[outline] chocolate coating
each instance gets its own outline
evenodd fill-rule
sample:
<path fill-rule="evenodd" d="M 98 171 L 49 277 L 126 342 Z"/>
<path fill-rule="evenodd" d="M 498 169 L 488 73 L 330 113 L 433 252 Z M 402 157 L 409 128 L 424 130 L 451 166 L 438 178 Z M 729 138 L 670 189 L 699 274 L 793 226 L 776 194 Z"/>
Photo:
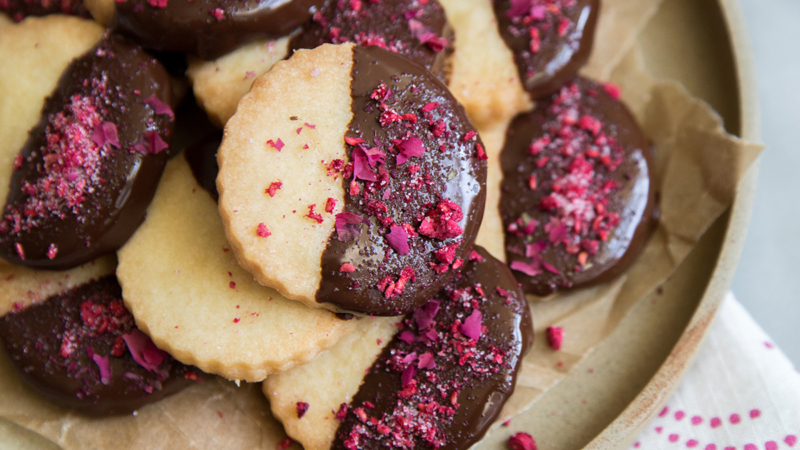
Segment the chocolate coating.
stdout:
<path fill-rule="evenodd" d="M 456 279 L 433 299 L 440 303 L 431 325 L 425 328 L 425 319 L 416 313 L 407 317 L 396 335 L 369 370 L 338 429 L 332 449 L 437 448 L 443 450 L 461 450 L 469 448 L 483 437 L 514 390 L 523 355 L 528 351 L 533 339 L 533 328 L 529 309 L 522 293 L 507 267 L 480 247 L 475 249 L 484 262 L 469 261 Z M 468 322 L 474 311 L 480 311 L 479 328 L 483 328 L 476 342 L 461 333 L 461 324 Z M 422 360 L 432 354 L 434 367 Z M 475 286 L 481 286 L 483 296 Z M 358 417 L 365 413 L 365 421 Z"/>
<path fill-rule="evenodd" d="M 493 0 L 495 13 L 501 35 L 513 54 L 523 85 L 534 100 L 555 93 L 567 81 L 576 75 L 578 71 L 588 60 L 591 54 L 600 6 L 600 0 L 559 0 L 544 2 L 531 0 L 514 2 L 518 5 L 512 9 L 510 0 Z"/>
<path fill-rule="evenodd" d="M 560 290 L 582 287 L 610 280 L 624 272 L 634 261 L 644 246 L 655 223 L 656 194 L 652 176 L 653 166 L 651 146 L 626 107 L 607 92 L 617 93 L 616 88 L 578 77 L 549 99 L 538 102 L 535 110 L 517 117 L 510 126 L 501 158 L 503 177 L 500 210 L 506 232 L 507 259 L 525 292 L 541 296 Z"/>
<path fill-rule="evenodd" d="M 125 0 L 115 3 L 116 10 L 110 26 L 115 31 L 130 38 L 146 48 L 161 51 L 172 51 L 190 53 L 204 59 L 215 59 L 232 51 L 242 45 L 257 39 L 275 38 L 287 35 L 310 19 L 315 11 L 322 5 L 323 0 Z"/>
<path fill-rule="evenodd" d="M 339 44 L 351 42 L 365 46 L 375 45 L 402 54 L 428 69 L 442 80 L 446 81 L 450 69 L 448 65 L 449 56 L 452 52 L 453 33 L 448 23 L 443 9 L 437 0 L 422 2 L 415 0 L 383 0 L 379 2 L 365 1 L 354 2 L 335 0 L 326 0 L 319 13 L 315 14 L 313 20 L 307 23 L 300 34 L 293 38 L 289 45 L 292 50 L 314 48 L 326 43 Z"/>
<path fill-rule="evenodd" d="M 222 141 L 223 135 L 221 131 L 214 130 L 209 132 L 198 142 L 185 150 L 184 155 L 198 184 L 211 195 L 214 200 L 218 202 L 219 196 L 216 184 L 216 180 L 219 170 L 216 155 Z"/>
<path fill-rule="evenodd" d="M 384 161 L 367 168 L 376 181 L 367 181 L 344 174 L 342 180 L 346 192 L 344 210 L 368 221 L 357 226 L 362 230 L 358 239 L 341 241 L 337 229 L 333 231 L 322 257 L 322 279 L 316 298 L 318 302 L 331 304 L 340 310 L 379 315 L 399 315 L 416 309 L 444 286 L 452 274 L 450 266 L 465 258 L 474 241 L 483 216 L 485 202 L 486 160 L 478 157 L 483 147 L 463 109 L 443 83 L 423 68 L 403 56 L 375 47 L 354 46 L 354 61 L 351 84 L 353 117 L 345 140 L 363 139 L 363 144 L 347 145 L 351 161 L 358 151 L 381 150 Z M 432 237 L 421 224 L 443 204 L 457 208 L 464 217 L 452 216 L 462 233 Z M 425 152 L 397 165 L 400 144 L 415 139 L 424 147 Z M 390 232 L 409 235 L 409 253 L 401 256 L 385 237 Z M 451 245 L 455 247 L 447 260 L 435 257 L 435 253 Z M 353 264 L 354 272 L 342 271 L 343 264 Z M 405 287 L 401 286 L 405 274 Z"/>
<path fill-rule="evenodd" d="M 64 72 L 54 92 L 45 102 L 40 122 L 33 128 L 18 157 L 0 225 L 0 256 L 10 262 L 37 268 L 60 270 L 72 268 L 115 250 L 123 245 L 142 221 L 167 161 L 167 152 L 162 148 L 170 143 L 173 125 L 171 113 L 155 111 L 173 103 L 168 76 L 161 65 L 139 48 L 114 37 L 105 37 L 97 47 L 72 62 Z M 153 106 L 153 96 L 158 100 L 160 108 Z"/>
<path fill-rule="evenodd" d="M 0 336 L 10 358 L 21 377 L 36 392 L 57 405 L 75 410 L 84 414 L 100 416 L 131 413 L 145 405 L 175 393 L 190 385 L 204 374 L 195 368 L 183 365 L 159 350 L 155 351 L 162 360 L 152 372 L 136 362 L 125 340 L 127 336 L 140 333 L 134 323 L 133 317 L 123 306 L 121 288 L 114 276 L 109 276 L 46 299 L 44 303 L 31 306 L 0 318 Z M 108 376 L 104 381 L 100 370 L 102 358 L 107 358 Z"/>
<path fill-rule="evenodd" d="M 83 0 L 0 0 L 0 12 L 4 12 L 11 16 L 14 21 L 18 22 L 29 16 L 44 16 L 54 14 L 72 15 L 87 18 L 91 18 L 89 11 L 83 4 Z"/>

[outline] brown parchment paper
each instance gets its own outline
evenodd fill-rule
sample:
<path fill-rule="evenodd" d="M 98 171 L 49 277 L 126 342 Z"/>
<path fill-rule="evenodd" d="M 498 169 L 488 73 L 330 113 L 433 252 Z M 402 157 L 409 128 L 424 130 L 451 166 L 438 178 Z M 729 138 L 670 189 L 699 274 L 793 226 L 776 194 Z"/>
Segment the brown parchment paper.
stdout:
<path fill-rule="evenodd" d="M 725 133 L 718 115 L 705 103 L 693 97 L 676 82 L 655 80 L 646 73 L 636 48 L 626 54 L 624 50 L 633 48 L 636 35 L 657 8 L 661 0 L 604 0 L 594 57 L 584 74 L 617 83 L 622 89 L 624 99 L 658 149 L 657 170 L 661 193 L 661 222 L 642 255 L 626 275 L 611 283 L 551 298 L 547 301 L 532 301 L 537 338 L 530 353 L 526 356 L 515 395 L 508 402 L 503 414 L 507 418 L 523 412 L 560 380 L 616 327 L 635 303 L 658 286 L 679 265 L 708 227 L 732 202 L 738 181 L 760 153 L 762 146 L 745 142 Z M 4 354 L 0 356 L 0 442 L 14 442 L 15 448 L 42 448 L 41 441 L 20 439 L 23 428 L 40 434 L 65 449 L 274 449 L 285 436 L 281 427 L 270 415 L 268 406 L 257 385 L 241 385 L 216 378 L 197 385 L 177 395 L 142 409 L 134 416 L 97 419 L 86 418 L 52 406 L 28 390 L 14 373 Z M 547 347 L 543 334 L 545 328 L 554 324 L 565 327 L 566 337 L 561 351 L 555 353 Z"/>

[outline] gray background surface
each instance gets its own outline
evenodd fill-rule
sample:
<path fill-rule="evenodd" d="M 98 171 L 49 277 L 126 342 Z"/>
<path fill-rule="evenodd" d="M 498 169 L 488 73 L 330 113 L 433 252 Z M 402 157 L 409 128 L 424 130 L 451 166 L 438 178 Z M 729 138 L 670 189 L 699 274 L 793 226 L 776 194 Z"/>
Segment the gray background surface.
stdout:
<path fill-rule="evenodd" d="M 732 288 L 734 293 L 756 320 L 795 364 L 800 368 L 800 0 L 740 0 L 745 16 L 755 58 L 762 120 L 762 140 L 768 147 L 762 158 L 754 211 L 744 250 Z"/>

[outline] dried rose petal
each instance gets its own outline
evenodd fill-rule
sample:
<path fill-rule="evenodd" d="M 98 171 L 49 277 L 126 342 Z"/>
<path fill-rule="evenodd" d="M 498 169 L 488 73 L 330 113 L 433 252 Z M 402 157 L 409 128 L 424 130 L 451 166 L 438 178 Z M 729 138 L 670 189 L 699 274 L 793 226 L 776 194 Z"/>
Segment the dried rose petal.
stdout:
<path fill-rule="evenodd" d="M 404 388 L 410 384 L 416 373 L 416 369 L 414 365 L 409 365 L 403 372 L 401 376 L 402 385 Z"/>
<path fill-rule="evenodd" d="M 377 181 L 375 174 L 371 169 L 368 155 L 364 149 L 359 146 L 352 151 L 353 167 L 353 172 L 354 178 L 366 181 Z"/>
<path fill-rule="evenodd" d="M 156 371 L 163 360 L 168 357 L 168 354 L 157 348 L 149 337 L 138 329 L 134 329 L 128 334 L 122 336 L 127 346 L 135 361 L 141 366 L 150 371 Z"/>
<path fill-rule="evenodd" d="M 111 378 L 111 373 L 108 356 L 100 356 L 95 354 L 92 355 L 92 359 L 98 367 L 101 377 L 101 383 L 104 385 L 109 385 Z"/>
<path fill-rule="evenodd" d="M 529 276 L 536 276 L 542 273 L 541 264 L 539 261 L 531 261 L 527 263 L 520 261 L 512 261 L 510 267 L 511 269 L 525 274 Z"/>
<path fill-rule="evenodd" d="M 276 195 L 277 191 L 281 189 L 283 184 L 281 181 L 275 181 L 277 182 L 272 182 L 266 190 L 265 193 L 269 194 L 271 198 Z"/>
<path fill-rule="evenodd" d="M 412 332 L 408 331 L 403 331 L 398 337 L 401 341 L 405 342 L 408 344 L 412 344 L 416 340 L 415 336 Z"/>
<path fill-rule="evenodd" d="M 534 440 L 530 434 L 522 432 L 520 432 L 511 436 L 508 441 L 508 448 L 511 450 L 537 450 L 536 444 Z"/>
<path fill-rule="evenodd" d="M 343 212 L 335 215 L 335 225 L 338 240 L 345 242 L 351 241 L 359 238 L 361 234 L 361 230 L 360 225 L 370 223 L 367 219 L 352 213 L 347 212 Z"/>
<path fill-rule="evenodd" d="M 401 150 L 396 159 L 396 162 L 398 166 L 403 164 L 412 157 L 419 157 L 424 154 L 425 150 L 422 140 L 414 136 L 410 136 L 398 143 L 397 147 Z"/>
<path fill-rule="evenodd" d="M 168 115 L 170 118 L 174 118 L 174 114 L 172 110 L 168 105 L 164 103 L 154 95 L 152 95 L 144 100 L 144 104 L 150 106 L 157 115 L 164 114 Z"/>
<path fill-rule="evenodd" d="M 397 253 L 401 255 L 405 255 L 409 253 L 408 234 L 402 226 L 391 226 L 390 231 L 385 237 L 389 244 Z"/>
<path fill-rule="evenodd" d="M 413 317 L 420 331 L 427 329 L 431 324 L 439 310 L 440 302 L 435 300 L 429 300 L 423 307 L 418 309 L 413 313 Z"/>
<path fill-rule="evenodd" d="M 459 327 L 459 331 L 463 334 L 471 339 L 475 340 L 479 339 L 481 335 L 481 331 L 482 315 L 480 311 L 476 309 L 472 313 Z"/>
<path fill-rule="evenodd" d="M 432 353 L 428 352 L 419 356 L 419 361 L 417 367 L 420 369 L 435 369 L 436 367 Z"/>

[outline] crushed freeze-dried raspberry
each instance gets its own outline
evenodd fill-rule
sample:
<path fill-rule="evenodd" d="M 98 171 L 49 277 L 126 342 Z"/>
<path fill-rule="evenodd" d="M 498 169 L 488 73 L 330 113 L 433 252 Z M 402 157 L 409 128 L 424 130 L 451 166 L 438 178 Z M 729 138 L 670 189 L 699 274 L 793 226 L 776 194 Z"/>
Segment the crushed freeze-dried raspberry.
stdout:
<path fill-rule="evenodd" d="M 333 213 L 336 207 L 337 200 L 332 198 L 328 198 L 326 201 L 325 210 L 328 213 Z"/>
<path fill-rule="evenodd" d="M 316 204 L 312 204 L 308 206 L 309 212 L 305 217 L 309 218 L 313 220 L 318 223 L 322 223 L 323 222 L 323 218 L 321 214 L 315 212 Z"/>
<path fill-rule="evenodd" d="M 530 434 L 522 432 L 513 434 L 508 441 L 508 446 L 509 450 L 537 450 L 536 444 L 534 440 Z"/>
<path fill-rule="evenodd" d="M 256 233 L 259 237 L 264 238 L 268 237 L 272 234 L 265 224 L 263 222 L 258 224 L 256 231 Z"/>
<path fill-rule="evenodd" d="M 270 195 L 270 197 L 274 197 L 276 195 L 277 191 L 281 189 L 283 184 L 281 181 L 275 181 L 277 182 L 272 182 L 269 186 L 264 192 Z"/>
<path fill-rule="evenodd" d="M 276 450 L 286 450 L 290 448 L 294 441 L 290 438 L 286 437 L 276 445 Z"/>
<path fill-rule="evenodd" d="M 300 419 L 305 415 L 309 408 L 309 404 L 305 402 L 297 402 L 296 407 L 297 418 Z"/>
<path fill-rule="evenodd" d="M 551 326 L 546 329 L 546 334 L 548 345 L 554 350 L 560 350 L 564 339 L 564 331 L 563 327 Z"/>

